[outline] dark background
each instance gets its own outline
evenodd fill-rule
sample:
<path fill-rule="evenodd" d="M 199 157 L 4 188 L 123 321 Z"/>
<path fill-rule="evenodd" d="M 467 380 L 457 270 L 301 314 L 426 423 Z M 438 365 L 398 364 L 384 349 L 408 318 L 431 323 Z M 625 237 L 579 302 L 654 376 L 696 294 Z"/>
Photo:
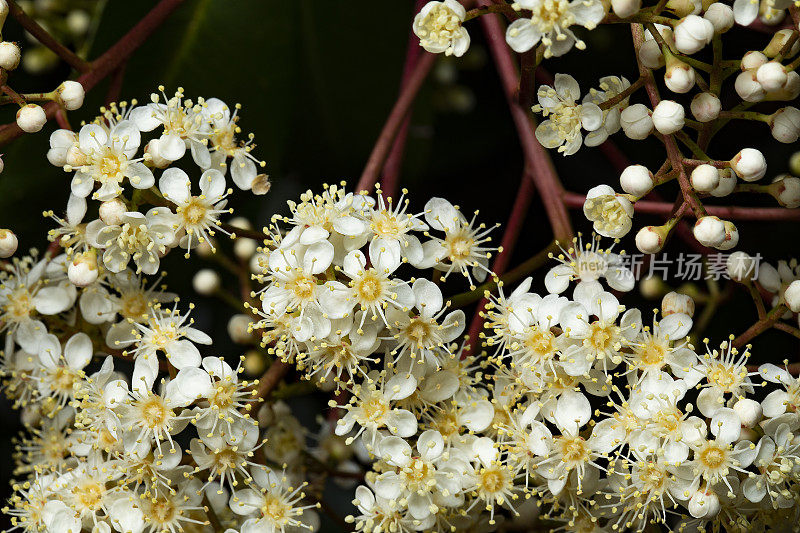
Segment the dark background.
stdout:
<path fill-rule="evenodd" d="M 322 184 L 346 180 L 353 187 L 397 95 L 413 12 L 412 0 L 364 3 L 299 0 L 189 0 L 131 57 L 126 70 L 121 99 L 146 101 L 160 83 L 170 96 L 179 85 L 189 98 L 214 97 L 243 105 L 240 124 L 244 133 L 255 132 L 257 158 L 265 160 L 274 185 L 269 195 L 258 197 L 237 191 L 230 202 L 238 215 L 247 216 L 260 228 L 274 212 L 286 213 L 285 203 L 309 187 L 318 192 Z M 522 171 L 521 154 L 496 72 L 484 44 L 479 21 L 467 25 L 473 40 L 469 53 L 460 59 L 441 57 L 415 103 L 400 184 L 410 189 L 411 204 L 419 211 L 430 196 L 444 196 L 468 212 L 478 208 L 485 223 L 506 222 Z M 19 237 L 21 251 L 31 247 L 44 248 L 51 221 L 42 219 L 42 210 L 64 210 L 69 192 L 69 175 L 47 163 L 48 134 L 55 126 L 52 122 L 40 134 L 24 136 L 4 148 L 5 171 L 0 175 L 0 227 L 12 228 Z M 606 74 L 624 75 L 632 82 L 637 76 L 628 27 L 602 28 L 587 35 L 588 50 L 545 62 L 549 72 L 569 72 L 579 81 L 584 92 Z M 216 344 L 203 355 L 238 356 L 244 349 L 229 342 L 225 330 L 230 308 L 192 293 L 192 273 L 212 264 L 195 256 L 188 262 L 177 252 L 164 260 L 170 289 L 199 304 L 194 315 L 200 328 L 213 335 Z M 597 148 L 583 148 L 572 158 L 551 153 L 566 189 L 582 193 L 598 183 L 608 183 L 618 189 L 618 175 Z M 729 158 L 745 145 L 765 149 L 770 165 L 768 177 L 787 171 L 791 148 L 773 141 L 765 124 L 730 128 L 732 133 L 711 146 L 712 157 Z M 800 251 L 796 224 L 742 223 L 740 249 L 760 252 L 770 259 L 788 258 Z M 156 3 L 151 1 L 125 2 L 118 0 L 107 2 L 89 57 L 94 58 L 114 43 Z M 754 307 L 745 293 L 740 291 L 722 308 L 707 334 L 715 340 L 744 331 L 755 318 Z M 534 198 L 511 264 L 515 265 L 545 247 L 552 235 L 538 198 Z M 778 331 L 759 338 L 754 361 L 792 359 L 797 357 L 797 343 Z M 9 79 L 18 92 L 49 90 L 70 74 L 64 65 L 47 74 L 31 76 L 19 69 Z M 633 142 L 619 134 L 613 138 L 632 160 L 656 169 L 664 157 L 657 141 Z M 18 414 L 4 401 L 0 406 L 0 455 L 11 457 L 11 437 L 19 431 Z M 108 82 L 104 82 L 88 94 L 83 108 L 69 115 L 74 127 L 93 118 L 104 101 Z M 736 29 L 734 48 L 725 58 L 740 57 L 744 49 L 764 47 L 768 37 Z M 752 199 L 738 197 L 721 201 L 743 205 L 774 205 L 772 198 Z M 298 416 L 310 422 L 323 403 L 300 404 Z M 19 25 L 9 16 L 4 33 L 5 39 L 22 41 Z M 578 210 L 572 218 L 576 229 L 589 233 L 592 229 Z M 9 481 L 12 461 L 0 461 L 0 479 Z M 636 215 L 634 228 L 658 222 L 657 218 Z M 672 254 L 687 248 L 675 239 L 666 250 Z M 636 293 L 622 300 L 629 305 L 645 303 Z M 634 252 L 633 231 L 620 246 Z M 0 109 L 2 121 L 13 121 L 13 110 Z M 675 198 L 675 190 L 665 189 L 665 198 Z M 643 309 L 658 305 L 652 300 Z"/>

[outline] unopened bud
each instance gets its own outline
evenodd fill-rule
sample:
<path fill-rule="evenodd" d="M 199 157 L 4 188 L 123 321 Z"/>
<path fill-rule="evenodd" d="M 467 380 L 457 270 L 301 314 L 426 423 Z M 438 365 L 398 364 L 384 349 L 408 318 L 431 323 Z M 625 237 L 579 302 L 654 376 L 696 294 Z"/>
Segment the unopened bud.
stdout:
<path fill-rule="evenodd" d="M 173 162 L 161 156 L 159 151 L 157 139 L 153 139 L 147 143 L 144 150 L 146 162 L 147 161 L 151 162 L 154 167 L 163 169 L 170 165 Z"/>
<path fill-rule="evenodd" d="M 216 271 L 209 269 L 200 269 L 194 276 L 192 282 L 194 290 L 199 294 L 205 296 L 211 296 L 218 290 L 221 284 L 220 278 Z"/>
<path fill-rule="evenodd" d="M 800 178 L 787 175 L 783 175 L 776 178 L 768 188 L 770 193 L 783 207 L 790 208 L 795 208 L 800 207 Z"/>
<path fill-rule="evenodd" d="M 722 243 L 716 246 L 717 249 L 722 250 L 728 250 L 733 248 L 738 245 L 739 239 L 739 234 L 738 230 L 733 222 L 727 221 L 723 221 L 725 228 L 725 237 Z"/>
<path fill-rule="evenodd" d="M 742 150 L 730 161 L 731 167 L 738 177 L 749 182 L 760 180 L 765 174 L 767 169 L 766 161 L 763 155 L 759 150 L 752 148 L 746 148 Z"/>
<path fill-rule="evenodd" d="M 733 280 L 739 283 L 753 279 L 756 273 L 756 263 L 755 259 L 745 252 L 737 251 L 729 255 L 726 261 L 726 269 L 729 277 Z"/>
<path fill-rule="evenodd" d="M 21 53 L 19 48 L 14 42 L 3 41 L 5 42 L 0 42 L 0 68 L 9 71 L 16 69 L 20 62 L 21 58 Z"/>
<path fill-rule="evenodd" d="M 749 70 L 753 70 L 757 69 L 764 64 L 768 62 L 768 58 L 760 51 L 747 51 L 743 56 L 741 61 L 740 66 L 743 71 Z"/>
<path fill-rule="evenodd" d="M 670 55 L 667 62 L 667 67 L 664 76 L 664 80 L 667 87 L 670 91 L 680 94 L 684 94 L 690 91 L 695 84 L 696 78 L 695 72 L 693 68 L 684 62 Z"/>
<path fill-rule="evenodd" d="M 695 309 L 695 303 L 692 297 L 686 294 L 673 291 L 668 293 L 662 298 L 661 307 L 662 316 L 666 316 L 677 313 L 685 314 L 691 317 L 694 315 Z"/>
<path fill-rule="evenodd" d="M 258 245 L 253 239 L 239 237 L 235 241 L 233 247 L 234 253 L 236 257 L 242 260 L 248 260 L 256 253 Z"/>
<path fill-rule="evenodd" d="M 615 14 L 621 18 L 626 18 L 638 13 L 641 8 L 642 0 L 611 0 L 611 6 Z"/>
<path fill-rule="evenodd" d="M 655 299 L 664 294 L 667 287 L 663 280 L 655 276 L 649 276 L 639 282 L 639 290 L 642 296 L 647 299 Z"/>
<path fill-rule="evenodd" d="M 795 313 L 800 312 L 800 280 L 795 280 L 787 287 L 784 293 L 784 301 L 791 311 Z"/>
<path fill-rule="evenodd" d="M 696 15 L 688 15 L 680 21 L 674 30 L 675 44 L 676 49 L 682 53 L 690 55 L 699 51 L 709 43 L 713 37 L 715 29 L 713 24 L 710 21 Z"/>
<path fill-rule="evenodd" d="M 649 254 L 654 254 L 658 252 L 662 249 L 668 235 L 667 229 L 663 226 L 645 226 L 638 231 L 635 238 L 636 246 L 642 253 Z"/>
<path fill-rule="evenodd" d="M 790 29 L 781 29 L 774 34 L 770 42 L 764 50 L 764 54 L 768 57 L 773 58 L 779 54 L 793 34 L 794 30 Z M 795 40 L 791 48 L 785 56 L 786 57 L 793 57 L 800 49 L 800 40 Z"/>
<path fill-rule="evenodd" d="M 18 245 L 18 240 L 15 234 L 11 230 L 5 229 L 0 229 L 0 258 L 7 258 L 12 256 L 16 252 Z"/>
<path fill-rule="evenodd" d="M 118 198 L 102 202 L 99 207 L 99 216 L 104 223 L 110 226 L 122 224 L 123 216 L 128 210 L 124 202 Z"/>
<path fill-rule="evenodd" d="M 758 68 L 756 72 L 756 79 L 766 92 L 779 90 L 784 86 L 787 80 L 787 73 L 786 69 L 781 63 L 774 61 L 769 61 Z"/>
<path fill-rule="evenodd" d="M 711 93 L 704 92 L 696 95 L 693 99 L 690 105 L 691 112 L 696 119 L 701 122 L 708 122 L 714 120 L 718 117 L 721 110 L 721 103 L 718 97 Z"/>
<path fill-rule="evenodd" d="M 695 13 L 696 9 L 696 4 L 691 0 L 668 0 L 666 4 L 666 9 L 672 12 L 679 17 L 684 17 L 691 14 Z"/>
<path fill-rule="evenodd" d="M 732 28 L 734 24 L 734 16 L 733 9 L 729 6 L 720 2 L 715 2 L 709 6 L 704 15 L 704 18 L 713 24 L 715 34 L 719 34 L 724 33 Z"/>
<path fill-rule="evenodd" d="M 252 332 L 248 332 L 251 321 L 251 317 L 245 314 L 237 314 L 232 316 L 228 323 L 227 328 L 229 336 L 235 343 L 242 344 L 246 344 L 252 342 L 253 337 Z"/>
<path fill-rule="evenodd" d="M 693 495 L 688 504 L 689 513 L 695 518 L 701 518 L 707 520 L 714 518 L 719 512 L 721 507 L 718 496 L 712 490 L 699 490 Z"/>
<path fill-rule="evenodd" d="M 740 419 L 742 425 L 748 428 L 753 428 L 762 419 L 763 411 L 760 403 L 759 402 L 749 398 L 742 398 L 733 405 L 733 409 Z"/>
<path fill-rule="evenodd" d="M 759 102 L 764 99 L 766 92 L 756 78 L 756 72 L 753 70 L 749 70 L 739 74 L 736 79 L 734 85 L 736 91 L 740 98 L 747 102 Z"/>
<path fill-rule="evenodd" d="M 620 115 L 620 124 L 626 136 L 635 140 L 642 140 L 648 137 L 653 130 L 654 124 L 649 110 L 644 104 L 633 104 L 624 109 Z"/>
<path fill-rule="evenodd" d="M 773 137 L 780 142 L 789 144 L 794 143 L 800 138 L 800 109 L 793 107 L 787 107 L 780 109 L 770 116 L 769 123 Z"/>
<path fill-rule="evenodd" d="M 800 97 L 800 75 L 795 71 L 787 72 L 787 79 L 785 84 L 780 89 L 766 93 L 765 99 L 769 101 L 793 101 L 799 97 Z"/>
<path fill-rule="evenodd" d="M 34 133 L 40 131 L 47 121 L 47 117 L 43 108 L 36 104 L 28 104 L 18 109 L 16 116 L 16 123 L 22 130 L 28 133 Z"/>
<path fill-rule="evenodd" d="M 646 67 L 652 69 L 657 69 L 665 65 L 665 60 L 658 42 L 653 39 L 645 40 L 640 47 L 638 53 L 641 63 Z"/>
<path fill-rule="evenodd" d="M 684 126 L 685 122 L 685 112 L 683 106 L 676 102 L 669 100 L 662 100 L 656 107 L 653 112 L 652 119 L 654 127 L 661 133 L 666 135 L 674 133 L 681 130 Z"/>
<path fill-rule="evenodd" d="M 701 164 L 692 171 L 690 178 L 692 187 L 699 192 L 709 192 L 715 189 L 719 184 L 720 178 L 718 169 L 708 164 Z"/>
<path fill-rule="evenodd" d="M 68 278 L 73 284 L 79 287 L 85 287 L 95 282 L 98 277 L 98 271 L 97 258 L 95 250 L 89 250 L 73 257 L 68 266 Z"/>
<path fill-rule="evenodd" d="M 56 99 L 68 110 L 78 110 L 82 105 L 84 100 L 85 94 L 84 88 L 79 82 L 68 80 L 62 83 L 56 90 Z"/>
<path fill-rule="evenodd" d="M 731 170 L 726 168 L 726 169 L 719 169 L 719 185 L 709 193 L 715 197 L 723 197 L 732 193 L 735 189 L 737 183 L 737 179 Z"/>
<path fill-rule="evenodd" d="M 698 242 L 708 247 L 717 247 L 725 240 L 726 234 L 726 230 L 724 222 L 715 216 L 704 216 L 697 220 L 693 229 L 693 233 Z"/>
<path fill-rule="evenodd" d="M 641 197 L 648 193 L 653 187 L 654 178 L 652 173 L 645 167 L 641 165 L 630 165 L 623 170 L 620 177 L 620 184 L 622 189 L 627 193 L 637 197 Z"/>

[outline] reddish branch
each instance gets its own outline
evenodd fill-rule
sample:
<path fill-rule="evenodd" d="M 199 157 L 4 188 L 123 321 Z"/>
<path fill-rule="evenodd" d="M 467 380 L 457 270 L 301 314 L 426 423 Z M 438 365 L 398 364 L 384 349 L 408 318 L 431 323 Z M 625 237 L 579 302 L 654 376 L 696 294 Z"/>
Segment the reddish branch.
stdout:
<path fill-rule="evenodd" d="M 408 78 L 406 86 L 402 88 L 399 96 L 380 134 L 357 185 L 356 191 L 371 189 L 378 178 L 378 174 L 383 166 L 395 138 L 402 125 L 419 90 L 434 62 L 436 56 L 423 51 L 419 60 Z"/>
<path fill-rule="evenodd" d="M 258 379 L 257 392 L 256 396 L 259 398 L 266 398 L 277 386 L 290 369 L 291 365 L 277 358 L 270 366 L 264 374 Z"/>
<path fill-rule="evenodd" d="M 404 152 L 410 124 L 410 114 L 407 113 L 396 136 L 385 162 L 381 182 L 385 197 L 393 197 L 397 193 Z M 414 33 L 410 32 L 404 66 L 400 85 L 401 91 L 406 88 L 422 54 L 422 49 L 419 43 L 419 39 Z M 419 12 L 425 4 L 425 0 L 417 0 L 414 9 L 414 13 Z"/>
<path fill-rule="evenodd" d="M 534 134 L 535 124 L 528 110 L 519 105 L 516 93 L 518 86 L 518 70 L 512 55 L 505 41 L 505 32 L 497 15 L 484 15 L 481 19 L 490 49 L 502 81 L 506 97 L 519 137 L 527 166 L 531 169 L 531 176 L 544 204 L 545 210 L 556 238 L 565 241 L 572 239 L 573 232 L 568 212 L 561 198 L 562 188 L 546 149 L 539 143 Z M 484 6 L 492 5 L 488 0 L 480 0 L 480 4 Z"/>
<path fill-rule="evenodd" d="M 142 45 L 145 41 L 184 0 L 161 0 L 158 4 L 115 44 L 89 65 L 91 67 L 75 80 L 82 84 L 86 91 L 90 90 L 117 68 L 137 49 Z M 24 132 L 14 123 L 10 123 L 0 127 L 0 145 L 5 144 L 19 136 Z M 48 118 L 52 118 L 59 108 L 58 103 L 52 102 L 44 106 Z"/>

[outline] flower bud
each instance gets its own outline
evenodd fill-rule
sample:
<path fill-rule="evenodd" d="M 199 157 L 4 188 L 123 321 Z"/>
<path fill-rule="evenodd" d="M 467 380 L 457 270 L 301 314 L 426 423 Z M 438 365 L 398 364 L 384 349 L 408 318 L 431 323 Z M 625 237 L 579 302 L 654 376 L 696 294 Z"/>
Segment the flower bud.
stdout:
<path fill-rule="evenodd" d="M 40 131 L 48 119 L 43 108 L 36 104 L 29 104 L 22 107 L 17 111 L 16 118 L 17 125 L 24 131 L 28 133 L 34 133 Z"/>
<path fill-rule="evenodd" d="M 790 38 L 794 30 L 790 29 L 783 29 L 776 32 L 773 36 L 770 42 L 764 50 L 764 54 L 768 57 L 772 58 L 778 55 Z M 800 40 L 795 40 L 789 51 L 786 55 L 786 57 L 793 57 L 800 49 Z"/>
<path fill-rule="evenodd" d="M 20 62 L 21 58 L 21 53 L 19 48 L 14 42 L 3 41 L 5 42 L 0 42 L 0 67 L 8 71 L 16 69 Z"/>
<path fill-rule="evenodd" d="M 795 175 L 800 175 L 800 150 L 792 154 L 789 161 L 789 167 L 790 171 Z"/>
<path fill-rule="evenodd" d="M 695 84 L 695 72 L 693 68 L 684 62 L 670 55 L 664 75 L 664 80 L 667 87 L 670 91 L 680 94 L 684 94 L 690 91 Z"/>
<path fill-rule="evenodd" d="M 701 164 L 694 169 L 691 174 L 690 179 L 693 188 L 699 192 L 710 192 L 718 186 L 720 181 L 719 172 L 716 168 L 708 164 Z"/>
<path fill-rule="evenodd" d="M 718 117 L 721 110 L 721 103 L 718 97 L 711 93 L 704 92 L 696 95 L 693 99 L 690 105 L 691 112 L 696 119 L 701 122 L 708 122 L 714 120 Z"/>
<path fill-rule="evenodd" d="M 145 160 L 150 162 L 157 168 L 163 169 L 170 165 L 172 161 L 162 157 L 159 151 L 157 139 L 153 139 L 147 143 L 144 150 L 145 156 Z"/>
<path fill-rule="evenodd" d="M 755 259 L 745 252 L 737 251 L 729 255 L 726 261 L 726 267 L 729 277 L 733 280 L 740 283 L 752 279 L 756 272 L 756 263 Z"/>
<path fill-rule="evenodd" d="M 696 15 L 688 15 L 678 23 L 674 30 L 675 46 L 677 50 L 685 54 L 691 55 L 699 51 L 709 43 L 713 37 L 715 29 L 713 24 L 710 21 Z"/>
<path fill-rule="evenodd" d="M 84 100 L 85 94 L 84 88 L 79 82 L 68 80 L 62 83 L 56 90 L 56 95 L 57 101 L 63 105 L 68 110 L 78 110 L 82 105 Z"/>
<path fill-rule="evenodd" d="M 6 0 L 0 0 L 0 27 L 1 29 L 9 13 L 9 8 L 8 4 Z"/>
<path fill-rule="evenodd" d="M 641 197 L 650 191 L 653 187 L 653 182 L 654 178 L 652 173 L 645 167 L 641 165 L 630 165 L 622 171 L 620 178 L 620 183 L 621 187 L 625 192 L 634 196 Z"/>
<path fill-rule="evenodd" d="M 121 224 L 124 215 L 128 210 L 124 202 L 118 198 L 102 202 L 99 207 L 99 217 L 106 225 L 117 225 Z"/>
<path fill-rule="evenodd" d="M 766 92 L 778 90 L 784 86 L 787 80 L 787 73 L 786 69 L 781 63 L 774 61 L 769 61 L 759 67 L 756 71 L 756 79 Z"/>
<path fill-rule="evenodd" d="M 643 140 L 652 133 L 654 125 L 651 117 L 650 110 L 643 104 L 634 104 L 624 109 L 620 115 L 620 124 L 626 136 L 635 140 Z"/>
<path fill-rule="evenodd" d="M 773 137 L 780 142 L 789 144 L 797 141 L 800 136 L 800 109 L 793 107 L 787 107 L 780 109 L 770 116 L 769 123 Z"/>
<path fill-rule="evenodd" d="M 704 18 L 713 24 L 715 34 L 719 34 L 724 33 L 732 28 L 734 24 L 734 18 L 733 9 L 729 6 L 720 2 L 716 2 L 710 5 L 704 14 Z"/>
<path fill-rule="evenodd" d="M 212 257 L 215 253 L 216 247 L 213 238 L 209 238 L 199 243 L 195 249 L 199 256 L 206 258 Z"/>
<path fill-rule="evenodd" d="M 0 229 L 0 258 L 7 258 L 12 256 L 16 252 L 18 245 L 18 240 L 15 234 L 11 230 L 5 229 Z"/>
<path fill-rule="evenodd" d="M 669 100 L 662 100 L 656 107 L 653 112 L 652 119 L 654 127 L 661 133 L 666 135 L 674 133 L 681 130 L 684 125 L 685 114 L 683 106 L 676 102 Z"/>
<path fill-rule="evenodd" d="M 668 0 L 665 7 L 679 17 L 684 17 L 692 14 L 697 11 L 697 5 L 695 1 L 691 0 Z"/>
<path fill-rule="evenodd" d="M 219 288 L 221 284 L 220 278 L 216 271 L 205 268 L 198 271 L 193 277 L 192 284 L 195 291 L 200 295 L 207 296 L 213 295 Z"/>
<path fill-rule="evenodd" d="M 800 178 L 787 175 L 783 175 L 776 178 L 769 187 L 770 194 L 784 207 L 789 208 L 795 208 L 800 207 Z"/>
<path fill-rule="evenodd" d="M 638 231 L 635 238 L 636 246 L 642 253 L 649 254 L 655 254 L 661 250 L 666 240 L 668 234 L 665 227 L 661 226 L 645 226 Z"/>
<path fill-rule="evenodd" d="M 676 313 L 681 313 L 693 317 L 695 310 L 695 303 L 691 296 L 673 291 L 664 295 L 661 304 L 661 311 L 663 316 L 667 316 Z"/>
<path fill-rule="evenodd" d="M 80 148 L 80 146 L 74 145 L 66 149 L 65 158 L 64 158 L 66 165 L 73 167 L 79 167 L 84 165 L 89 162 L 86 155 Z"/>
<path fill-rule="evenodd" d="M 86 34 L 90 28 L 92 20 L 91 16 L 85 11 L 78 9 L 70 11 L 66 18 L 66 26 L 71 33 L 76 36 L 82 36 Z"/>
<path fill-rule="evenodd" d="M 762 178 L 766 174 L 767 166 L 764 156 L 759 150 L 752 148 L 746 148 L 742 150 L 730 161 L 731 167 L 738 177 L 749 182 L 756 181 Z"/>
<path fill-rule="evenodd" d="M 689 513 L 695 518 L 701 518 L 709 520 L 715 517 L 719 512 L 721 507 L 718 496 L 711 490 L 701 490 L 696 491 L 689 502 L 688 507 Z"/>
<path fill-rule="evenodd" d="M 766 94 L 763 87 L 757 82 L 755 71 L 750 70 L 740 73 L 736 78 L 734 86 L 737 93 L 742 100 L 749 102 L 758 102 L 763 100 Z"/>
<path fill-rule="evenodd" d="M 737 178 L 735 177 L 730 169 L 719 169 L 719 185 L 709 193 L 716 197 L 723 197 L 732 193 L 737 185 Z"/>
<path fill-rule="evenodd" d="M 94 249 L 78 254 L 68 263 L 68 277 L 71 283 L 79 287 L 85 287 L 95 282 L 98 277 L 98 269 L 96 253 Z"/>
<path fill-rule="evenodd" d="M 639 49 L 639 58 L 641 62 L 646 68 L 657 69 L 665 65 L 665 61 L 661 49 L 657 41 L 650 39 L 643 42 Z"/>
<path fill-rule="evenodd" d="M 252 332 L 248 331 L 251 321 L 251 317 L 245 314 L 237 314 L 232 316 L 228 323 L 227 328 L 229 336 L 235 343 L 244 344 L 250 343 L 253 337 Z"/>
<path fill-rule="evenodd" d="M 768 62 L 768 58 L 760 51 L 747 51 L 743 56 L 741 61 L 740 66 L 743 71 L 749 70 L 753 70 L 757 69 L 762 65 Z"/>
<path fill-rule="evenodd" d="M 786 304 L 792 312 L 800 312 L 800 280 L 795 280 L 787 287 L 784 293 L 784 299 Z"/>
<path fill-rule="evenodd" d="M 739 240 L 739 233 L 737 228 L 732 222 L 728 221 L 724 221 L 725 231 L 725 237 L 722 243 L 716 246 L 717 249 L 722 250 L 728 250 L 734 248 L 738 244 Z"/>
<path fill-rule="evenodd" d="M 642 3 L 641 0 L 611 0 L 611 6 L 615 14 L 621 18 L 627 18 L 639 12 Z"/>
<path fill-rule="evenodd" d="M 249 260 L 256 252 L 258 245 L 253 239 L 245 238 L 237 238 L 234 242 L 233 248 L 234 254 L 236 257 L 242 260 Z"/>
<path fill-rule="evenodd" d="M 655 276 L 649 276 L 639 282 L 639 291 L 644 298 L 652 300 L 657 298 L 663 294 L 667 287 L 663 280 Z"/>
<path fill-rule="evenodd" d="M 698 242 L 708 247 L 715 247 L 719 245 L 725 240 L 726 234 L 726 230 L 724 222 L 715 216 L 704 216 L 697 220 L 693 229 L 693 233 Z"/>
<path fill-rule="evenodd" d="M 792 101 L 796 99 L 800 96 L 800 75 L 795 71 L 787 72 L 787 80 L 783 87 L 775 91 L 766 93 L 765 99 L 772 101 Z"/>
<path fill-rule="evenodd" d="M 763 414 L 762 408 L 759 402 L 749 398 L 742 398 L 735 403 L 733 407 L 734 412 L 738 415 L 742 425 L 749 428 L 753 428 L 761 419 Z"/>

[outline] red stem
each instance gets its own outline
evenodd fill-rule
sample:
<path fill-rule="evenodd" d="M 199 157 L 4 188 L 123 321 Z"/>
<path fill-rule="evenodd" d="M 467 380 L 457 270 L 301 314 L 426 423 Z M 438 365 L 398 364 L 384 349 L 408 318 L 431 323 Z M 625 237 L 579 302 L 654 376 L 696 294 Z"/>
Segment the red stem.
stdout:
<path fill-rule="evenodd" d="M 387 155 L 400 128 L 403 123 L 416 96 L 435 60 L 435 55 L 426 52 L 421 54 L 420 58 L 408 79 L 407 85 L 402 88 L 399 96 L 378 138 L 357 185 L 356 191 L 365 190 L 369 191 L 378 179 L 378 175 L 386 159 Z"/>
<path fill-rule="evenodd" d="M 385 197 L 396 196 L 398 190 L 399 180 L 409 128 L 411 116 L 407 114 L 402 123 L 385 162 L 381 182 Z M 406 88 L 417 64 L 422 54 L 422 49 L 419 43 L 419 38 L 411 31 L 408 40 L 407 49 L 400 86 L 401 91 Z M 414 9 L 414 13 L 419 12 L 425 4 L 425 0 L 417 0 Z"/>
<path fill-rule="evenodd" d="M 102 55 L 91 63 L 91 68 L 75 80 L 82 84 L 86 91 L 90 90 L 128 58 L 184 0 L 162 0 L 115 44 Z M 20 136 L 24 132 L 13 122 L 0 127 L 0 146 Z M 57 103 L 52 102 L 44 106 L 48 118 L 52 118 L 59 107 Z"/>
<path fill-rule="evenodd" d="M 494 60 L 502 81 L 507 100 L 517 131 L 527 165 L 531 170 L 531 176 L 540 195 L 555 236 L 559 240 L 568 241 L 572 238 L 573 232 L 568 212 L 561 198 L 562 188 L 546 149 L 539 143 L 534 134 L 535 124 L 528 111 L 519 105 L 516 95 L 519 79 L 516 65 L 511 52 L 505 42 L 504 31 L 498 15 L 485 15 L 480 18 Z M 480 0 L 479 4 L 485 6 L 492 5 L 488 0 Z"/>
<path fill-rule="evenodd" d="M 127 64 L 127 59 L 118 66 L 111 76 L 110 83 L 106 94 L 105 101 L 106 106 L 118 101 L 121 93 Z"/>

